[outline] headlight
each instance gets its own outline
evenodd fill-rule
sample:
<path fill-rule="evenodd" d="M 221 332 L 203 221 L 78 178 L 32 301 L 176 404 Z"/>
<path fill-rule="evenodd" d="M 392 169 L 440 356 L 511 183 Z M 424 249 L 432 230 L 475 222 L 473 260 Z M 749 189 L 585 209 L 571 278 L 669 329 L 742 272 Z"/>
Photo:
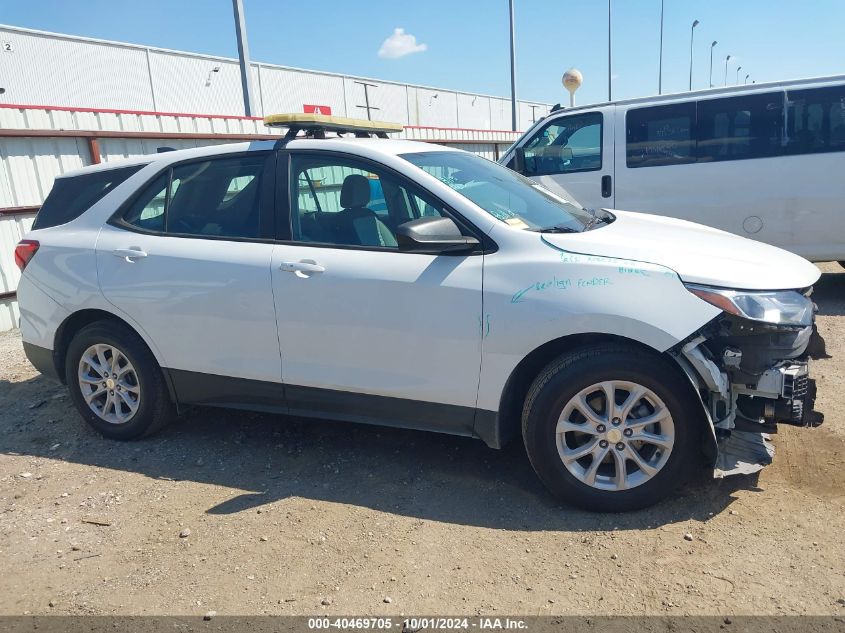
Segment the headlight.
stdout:
<path fill-rule="evenodd" d="M 812 324 L 814 308 L 813 301 L 796 291 L 757 292 L 725 289 L 686 284 L 687 289 L 698 297 L 728 313 L 752 320 L 781 325 L 808 326 Z"/>

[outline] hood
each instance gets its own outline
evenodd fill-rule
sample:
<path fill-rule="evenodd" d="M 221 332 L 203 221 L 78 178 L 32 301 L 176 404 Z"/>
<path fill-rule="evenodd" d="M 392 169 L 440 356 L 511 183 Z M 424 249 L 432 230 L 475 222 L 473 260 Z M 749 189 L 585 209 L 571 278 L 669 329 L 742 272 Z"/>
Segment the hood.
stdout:
<path fill-rule="evenodd" d="M 688 221 L 654 215 L 613 210 L 616 220 L 610 224 L 583 233 L 569 234 L 543 233 L 543 239 L 550 244 L 567 252 L 632 260 L 665 266 L 675 271 L 684 282 L 748 290 L 773 290 L 806 288 L 814 284 L 821 274 L 817 267 L 803 258 L 776 247 Z"/>

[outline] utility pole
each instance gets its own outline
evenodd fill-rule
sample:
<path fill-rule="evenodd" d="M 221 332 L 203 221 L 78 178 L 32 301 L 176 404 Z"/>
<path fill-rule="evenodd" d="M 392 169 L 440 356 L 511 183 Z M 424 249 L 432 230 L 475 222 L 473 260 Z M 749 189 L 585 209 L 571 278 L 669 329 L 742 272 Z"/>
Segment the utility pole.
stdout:
<path fill-rule="evenodd" d="M 664 14 L 664 0 L 661 0 L 660 28 L 660 42 L 659 65 L 659 81 L 658 94 L 662 94 L 662 69 L 663 47 Z"/>
<path fill-rule="evenodd" d="M 515 62 L 515 38 L 514 15 L 514 0 L 509 0 L 510 28 L 510 60 L 511 82 L 512 114 L 512 130 L 517 131 L 518 120 L 517 113 L 516 79 Z"/>
<path fill-rule="evenodd" d="M 608 0 L 608 102 L 612 101 L 612 8 L 611 4 L 612 0 Z"/>
<path fill-rule="evenodd" d="M 254 116 L 252 82 L 248 44 L 243 5 L 242 0 L 232 0 L 233 6 L 237 40 L 244 107 L 245 116 Z"/>
<path fill-rule="evenodd" d="M 368 120 L 372 120 L 371 113 L 372 110 L 380 110 L 380 108 L 370 105 L 370 102 L 368 88 L 377 88 L 377 85 L 361 81 L 353 81 L 353 83 L 358 84 L 363 86 L 365 105 L 356 105 L 355 108 L 361 108 L 366 110 L 367 118 Z M 437 97 L 436 94 L 432 99 Z"/>

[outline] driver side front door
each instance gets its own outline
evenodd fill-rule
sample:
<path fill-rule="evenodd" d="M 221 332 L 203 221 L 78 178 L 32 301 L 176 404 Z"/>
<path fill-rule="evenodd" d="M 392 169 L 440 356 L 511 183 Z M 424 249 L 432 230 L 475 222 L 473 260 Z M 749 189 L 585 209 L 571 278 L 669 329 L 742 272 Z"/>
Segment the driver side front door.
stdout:
<path fill-rule="evenodd" d="M 286 395 L 290 412 L 465 434 L 472 434 L 481 358 L 482 254 L 438 255 L 399 251 L 393 231 L 399 223 L 424 215 L 451 215 L 447 207 L 382 165 L 341 154 L 291 153 L 288 215 L 283 216 L 288 239 L 276 245 L 271 265 Z"/>

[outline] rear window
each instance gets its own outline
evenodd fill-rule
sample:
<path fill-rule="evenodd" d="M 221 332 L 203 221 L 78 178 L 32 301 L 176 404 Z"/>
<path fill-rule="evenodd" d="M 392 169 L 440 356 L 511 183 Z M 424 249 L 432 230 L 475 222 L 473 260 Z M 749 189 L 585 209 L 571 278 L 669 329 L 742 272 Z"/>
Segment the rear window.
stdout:
<path fill-rule="evenodd" d="M 107 170 L 66 178 L 58 178 L 39 211 L 33 225 L 33 229 L 40 229 L 54 227 L 74 220 L 128 178 L 146 165 L 133 165 L 133 166 Z"/>

